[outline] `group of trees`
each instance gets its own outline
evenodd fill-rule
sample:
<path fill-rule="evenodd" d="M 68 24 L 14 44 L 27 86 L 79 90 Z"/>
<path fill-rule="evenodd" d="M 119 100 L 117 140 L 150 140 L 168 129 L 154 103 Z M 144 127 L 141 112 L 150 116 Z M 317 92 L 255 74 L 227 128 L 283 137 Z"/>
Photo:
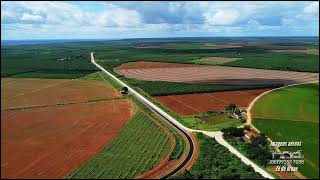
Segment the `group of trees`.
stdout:
<path fill-rule="evenodd" d="M 236 137 L 240 137 L 244 136 L 244 129 L 242 128 L 233 127 L 230 127 L 222 129 L 223 135 L 226 138 Z"/>
<path fill-rule="evenodd" d="M 247 149 L 248 151 L 249 158 L 254 160 L 260 164 L 264 166 L 267 166 L 268 162 L 272 159 L 272 153 L 271 153 L 269 144 L 267 138 L 264 133 L 260 133 L 258 136 L 252 139 L 250 144 L 249 144 Z"/>
<path fill-rule="evenodd" d="M 243 127 L 245 128 L 230 127 L 222 129 L 223 134 L 224 138 L 228 140 L 232 145 L 241 147 L 242 151 L 245 151 L 249 158 L 253 160 L 259 164 L 263 166 L 267 166 L 268 162 L 272 159 L 272 155 L 268 141 L 266 135 L 263 133 L 258 134 L 257 137 L 253 137 L 251 140 L 251 143 L 247 144 L 248 143 L 245 143 L 243 139 L 237 139 L 236 141 L 235 137 L 243 137 L 244 135 L 244 130 L 249 130 L 251 129 L 247 126 Z"/>
<path fill-rule="evenodd" d="M 245 122 L 245 120 L 242 116 L 242 115 L 241 113 L 245 110 L 241 110 L 235 105 L 237 104 L 231 103 L 225 108 L 225 111 L 233 113 L 238 116 L 239 116 L 242 121 Z"/>
<path fill-rule="evenodd" d="M 248 179 L 255 179 L 262 178 L 260 174 L 256 173 L 252 167 L 245 164 L 237 157 L 233 154 L 228 151 L 225 147 L 221 145 L 212 138 L 206 136 L 202 134 L 197 135 L 198 142 L 201 148 L 199 154 L 197 161 L 190 170 L 182 174 L 175 177 L 175 178 L 180 179 Z"/>

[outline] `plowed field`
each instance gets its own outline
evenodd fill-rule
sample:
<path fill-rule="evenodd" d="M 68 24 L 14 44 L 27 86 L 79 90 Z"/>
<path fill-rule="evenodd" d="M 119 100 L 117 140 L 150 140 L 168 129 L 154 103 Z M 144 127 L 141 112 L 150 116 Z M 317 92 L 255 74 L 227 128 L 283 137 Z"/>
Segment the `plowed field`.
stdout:
<path fill-rule="evenodd" d="M 269 70 L 248 68 L 230 67 L 218 66 L 214 66 L 192 65 L 192 67 L 180 67 L 179 63 L 175 66 L 172 62 L 170 67 L 166 67 L 148 68 L 140 67 L 142 68 L 134 67 L 136 63 L 130 63 L 133 68 L 121 68 L 122 65 L 117 68 L 117 72 L 119 72 L 127 77 L 139 79 L 143 80 L 158 81 L 180 82 L 195 83 L 202 83 L 225 84 L 241 85 L 254 84 L 277 84 L 282 83 L 286 85 L 291 84 L 306 82 L 315 81 L 319 79 L 319 73 L 294 72 L 290 71 Z"/>
<path fill-rule="evenodd" d="M 272 50 L 272 52 L 277 52 L 292 53 L 299 53 L 314 54 L 319 54 L 319 49 L 308 49 L 306 50 Z"/>
<path fill-rule="evenodd" d="M 230 103 L 235 103 L 239 107 L 247 107 L 254 98 L 260 94 L 270 89 L 256 89 L 254 90 L 228 91 L 224 92 L 205 93 L 195 94 L 176 95 L 162 96 L 156 96 L 155 98 L 170 109 L 176 113 L 182 115 L 191 115 L 198 114 L 203 112 L 212 111 L 217 111 L 224 110 L 226 106 Z"/>
<path fill-rule="evenodd" d="M 163 68 L 180 67 L 192 67 L 195 65 L 189 64 L 181 64 L 173 63 L 157 62 L 139 61 L 137 62 L 131 62 L 122 64 L 114 69 L 117 70 L 130 69 L 151 68 Z"/>
<path fill-rule="evenodd" d="M 61 178 L 65 176 L 72 170 L 89 159 L 97 153 L 117 135 L 121 129 L 131 116 L 131 101 L 124 99 L 119 100 L 113 100 L 100 102 L 75 104 L 56 107 L 35 108 L 15 111 L 1 111 L 1 178 Z"/>
<path fill-rule="evenodd" d="M 101 81 L 89 80 L 71 80 L 49 79 L 16 79 L 6 78 L 1 80 L 1 109 L 14 108 L 12 107 L 29 106 L 44 105 L 57 103 L 85 101 L 88 100 L 119 97 L 121 95 L 111 86 Z"/>

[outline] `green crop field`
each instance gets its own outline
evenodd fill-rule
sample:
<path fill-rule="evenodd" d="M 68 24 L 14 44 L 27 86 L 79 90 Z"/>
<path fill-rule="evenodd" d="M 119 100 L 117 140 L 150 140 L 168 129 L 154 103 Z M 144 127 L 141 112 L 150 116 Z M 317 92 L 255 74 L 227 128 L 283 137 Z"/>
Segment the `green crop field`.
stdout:
<path fill-rule="evenodd" d="M 181 179 L 179 178 L 192 179 L 245 179 L 250 178 L 248 179 L 262 178 L 260 174 L 254 172 L 253 168 L 249 166 L 244 164 L 241 160 L 234 155 L 230 153 L 228 149 L 216 142 L 214 139 L 204 135 L 198 132 L 197 137 L 200 148 L 198 158 L 197 160 L 190 170 L 183 173 L 174 178 Z"/>
<path fill-rule="evenodd" d="M 179 119 L 182 124 L 190 128 L 194 129 L 210 131 L 219 131 L 224 128 L 231 127 L 229 126 L 237 127 L 241 125 L 242 124 L 241 120 L 236 119 L 232 119 L 227 116 L 229 115 L 223 114 L 217 114 L 213 115 L 203 116 L 201 114 L 199 115 L 193 116 L 189 116 L 181 117 L 181 119 Z"/>
<path fill-rule="evenodd" d="M 242 57 L 242 59 L 236 61 L 224 63 L 223 65 L 226 66 L 247 67 L 251 68 L 268 69 L 278 70 L 295 71 L 318 72 L 319 72 L 319 55 L 310 54 L 296 53 L 261 53 L 257 54 L 244 54 L 237 57 Z"/>
<path fill-rule="evenodd" d="M 299 170 L 306 176 L 309 178 L 319 178 L 319 83 L 316 84 L 311 84 L 295 86 L 282 89 L 272 92 L 264 96 L 257 102 L 253 108 L 253 114 L 254 118 L 253 123 L 257 128 L 263 132 L 274 141 L 302 141 L 303 143 L 301 148 L 297 147 L 283 147 L 279 149 L 296 151 L 302 149 L 305 157 L 305 164 L 299 166 Z"/>
<path fill-rule="evenodd" d="M 123 179 L 133 178 L 146 172 L 157 166 L 161 160 L 168 154 L 170 145 L 170 140 L 166 133 L 157 125 L 141 112 L 138 111 L 128 124 L 123 128 L 118 136 L 114 139 L 112 143 L 106 146 L 103 150 L 90 160 L 85 163 L 69 174 L 66 178 L 86 178 Z"/>
<path fill-rule="evenodd" d="M 171 95 L 183 94 L 204 93 L 212 92 L 227 91 L 237 90 L 254 89 L 265 88 L 278 87 L 282 85 L 280 84 L 267 84 L 245 85 L 222 85 L 214 84 L 186 83 L 174 82 L 156 81 L 152 81 L 138 80 L 130 78 L 122 78 L 124 79 L 132 85 L 142 89 L 150 95 L 154 96 Z"/>
<path fill-rule="evenodd" d="M 223 64 L 227 66 L 236 66 L 257 68 L 302 71 L 319 72 L 319 56 L 315 55 L 296 53 L 269 53 L 269 49 L 318 49 L 317 39 L 313 38 L 284 38 L 283 43 L 281 38 L 276 39 L 270 38 L 266 39 L 252 38 L 174 38 L 172 39 L 141 39 L 105 41 L 68 42 L 55 44 L 24 45 L 8 46 L 1 46 L 1 76 L 5 77 L 22 72 L 37 70 L 41 71 L 50 70 L 97 70 L 90 61 L 90 52 L 95 52 L 96 59 L 108 63 L 111 68 L 127 62 L 144 60 L 149 61 L 184 63 L 198 63 L 197 59 L 210 56 L 233 57 L 238 57 L 243 59 Z M 225 44 L 230 42 L 235 43 L 243 43 L 243 47 L 233 48 L 216 49 L 206 44 Z M 269 46 L 264 45 L 258 46 L 246 42 L 254 42 L 265 41 L 274 42 Z M 159 46 L 159 48 L 136 48 L 140 46 Z M 41 73 L 40 77 L 45 77 L 45 73 Z M 48 76 L 52 77 L 49 72 Z"/>

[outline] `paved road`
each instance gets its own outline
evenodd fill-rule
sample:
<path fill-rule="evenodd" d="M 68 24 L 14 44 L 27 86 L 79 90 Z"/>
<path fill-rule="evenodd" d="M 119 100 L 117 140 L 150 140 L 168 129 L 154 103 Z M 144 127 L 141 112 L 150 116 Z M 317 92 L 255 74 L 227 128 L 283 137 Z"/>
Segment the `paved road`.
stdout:
<path fill-rule="evenodd" d="M 230 152 L 234 154 L 242 160 L 245 164 L 250 165 L 253 167 L 256 172 L 260 173 L 263 177 L 271 179 L 275 179 L 274 178 L 261 168 L 244 156 L 229 144 L 223 139 L 222 132 L 218 131 L 219 132 L 212 132 L 196 130 L 191 129 L 184 126 L 178 121 L 165 112 L 154 104 L 141 95 L 133 89 L 106 70 L 101 66 L 94 61 L 93 51 L 91 54 L 91 62 L 97 67 L 105 73 L 111 77 L 123 86 L 127 87 L 130 93 L 137 97 L 140 100 L 145 104 L 154 110 L 167 120 L 174 126 L 182 132 L 187 138 L 189 142 L 190 146 L 190 150 L 187 156 L 187 157 L 180 166 L 173 171 L 163 177 L 164 178 L 166 178 L 174 174 L 183 168 L 189 161 L 192 158 L 194 150 L 194 143 L 191 138 L 188 134 L 190 132 L 201 132 L 207 135 L 216 139 L 218 143 L 219 143 L 229 149 Z"/>
<path fill-rule="evenodd" d="M 168 114 L 151 102 L 137 92 L 119 79 L 112 74 L 106 70 L 101 66 L 94 61 L 93 51 L 91 54 L 91 62 L 97 67 L 105 73 L 111 77 L 123 86 L 127 87 L 129 92 L 132 94 L 146 105 L 158 113 L 164 118 L 168 121 L 179 130 L 180 130 L 182 134 L 186 137 L 189 143 L 189 151 L 187 155 L 185 160 L 176 168 L 172 171 L 166 175 L 161 178 L 167 178 L 184 168 L 193 156 L 194 154 L 194 143 L 192 139 L 189 135 L 188 133 L 191 132 L 189 128 L 184 127 L 183 125 Z"/>
<path fill-rule="evenodd" d="M 195 130 L 193 131 L 201 132 L 204 134 L 205 134 L 210 137 L 215 138 L 216 141 L 220 144 L 226 147 L 230 152 L 234 154 L 238 157 L 247 165 L 248 165 L 252 166 L 255 171 L 256 172 L 260 173 L 263 177 L 271 179 L 274 179 L 274 177 L 269 174 L 263 169 L 258 166 L 253 162 L 249 159 L 247 158 L 238 151 L 228 143 L 227 143 L 223 137 L 223 133 L 219 131 L 217 132 L 211 132 Z"/>

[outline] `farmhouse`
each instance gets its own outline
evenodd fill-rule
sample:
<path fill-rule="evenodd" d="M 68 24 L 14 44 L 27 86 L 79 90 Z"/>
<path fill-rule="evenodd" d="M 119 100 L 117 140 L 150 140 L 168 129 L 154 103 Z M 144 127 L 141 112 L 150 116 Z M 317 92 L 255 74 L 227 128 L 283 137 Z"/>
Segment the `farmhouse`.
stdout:
<path fill-rule="evenodd" d="M 245 133 L 245 137 L 249 139 L 256 138 L 257 136 L 256 132 L 255 132 L 251 130 L 247 131 L 249 130 L 245 130 L 244 133 Z"/>

